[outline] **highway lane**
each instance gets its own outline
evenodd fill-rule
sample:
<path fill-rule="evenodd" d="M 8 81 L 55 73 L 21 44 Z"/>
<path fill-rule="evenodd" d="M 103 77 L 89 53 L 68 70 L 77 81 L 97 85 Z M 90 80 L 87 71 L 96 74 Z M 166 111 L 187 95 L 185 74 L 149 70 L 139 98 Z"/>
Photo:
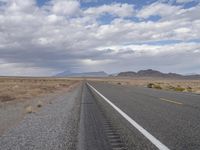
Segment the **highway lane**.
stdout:
<path fill-rule="evenodd" d="M 80 150 L 126 150 L 125 146 L 122 142 L 119 135 L 118 135 L 116 130 L 115 130 L 107 119 L 104 115 L 103 111 L 101 110 L 92 94 L 85 84 L 83 88 L 81 106 L 81 113 L 80 124 L 77 149 Z M 109 134 L 113 136 L 111 138 Z"/>
<path fill-rule="evenodd" d="M 200 149 L 200 101 L 200 95 L 164 91 L 138 87 L 127 87 L 119 85 L 112 85 L 104 83 L 99 83 L 91 83 L 98 91 L 106 97 L 128 115 L 159 140 L 164 144 L 171 149 L 181 149 L 179 150 L 188 149 Z"/>
<path fill-rule="evenodd" d="M 81 109 L 80 128 L 78 147 L 78 150 L 94 150 L 92 149 L 99 150 L 103 149 L 107 150 L 111 149 L 111 147 L 107 139 L 106 140 L 106 135 L 103 129 L 103 124 L 104 120 L 99 109 L 96 104 L 94 98 L 91 93 L 90 93 L 88 88 L 84 84 L 82 95 Z"/>

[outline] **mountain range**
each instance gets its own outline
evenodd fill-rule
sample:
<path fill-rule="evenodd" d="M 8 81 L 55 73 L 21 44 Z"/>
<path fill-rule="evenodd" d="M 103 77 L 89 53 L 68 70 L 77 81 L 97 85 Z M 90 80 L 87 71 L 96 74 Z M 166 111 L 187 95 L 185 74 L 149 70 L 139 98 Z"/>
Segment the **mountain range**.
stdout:
<path fill-rule="evenodd" d="M 116 76 L 121 77 L 153 77 L 166 78 L 170 78 L 185 79 L 200 79 L 200 75 L 196 74 L 195 76 L 195 74 L 191 75 L 183 75 L 175 73 L 163 73 L 159 71 L 150 69 L 146 69 L 148 70 L 141 70 L 137 72 L 132 71 L 122 72 L 121 72 Z"/>
<path fill-rule="evenodd" d="M 164 73 L 156 70 L 148 69 L 146 70 L 141 70 L 137 72 L 131 71 L 122 72 L 115 74 L 110 74 L 110 75 L 103 71 L 93 72 L 88 72 L 76 73 L 72 73 L 68 71 L 65 71 L 55 75 L 57 77 L 106 77 L 110 76 L 117 77 L 148 77 L 165 78 L 183 79 L 200 79 L 200 75 L 198 74 L 185 75 L 174 73 Z"/>

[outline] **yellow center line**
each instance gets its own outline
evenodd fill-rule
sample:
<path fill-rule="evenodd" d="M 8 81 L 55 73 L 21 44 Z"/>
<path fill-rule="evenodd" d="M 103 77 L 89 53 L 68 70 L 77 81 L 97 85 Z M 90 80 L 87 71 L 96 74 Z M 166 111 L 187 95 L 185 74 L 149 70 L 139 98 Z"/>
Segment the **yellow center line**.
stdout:
<path fill-rule="evenodd" d="M 184 104 L 173 100 L 169 100 L 164 98 L 160 98 L 160 100 L 166 101 L 169 102 L 180 105 L 182 105 Z"/>

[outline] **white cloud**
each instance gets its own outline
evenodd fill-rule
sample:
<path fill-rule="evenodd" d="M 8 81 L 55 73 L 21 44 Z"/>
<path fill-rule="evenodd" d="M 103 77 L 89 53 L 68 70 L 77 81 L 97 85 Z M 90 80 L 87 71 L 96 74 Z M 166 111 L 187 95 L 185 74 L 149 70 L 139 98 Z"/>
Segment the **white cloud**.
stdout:
<path fill-rule="evenodd" d="M 161 56 L 171 54 L 178 56 L 182 51 L 184 54 L 184 58 L 186 58 L 187 51 L 197 54 L 194 59 L 199 55 L 199 43 L 189 43 L 173 45 L 161 45 L 157 46 L 147 45 L 133 45 L 128 43 L 164 40 L 181 40 L 185 41 L 195 39 L 200 39 L 200 28 L 199 5 L 188 9 L 167 4 L 155 3 L 140 10 L 137 15 L 142 18 L 147 18 L 151 15 L 159 14 L 163 17 L 157 22 L 142 20 L 139 22 L 135 22 L 126 18 L 131 16 L 136 17 L 136 12 L 133 5 L 117 3 L 113 4 L 94 7 L 86 9 L 81 8 L 80 3 L 76 1 L 66 1 L 54 0 L 42 7 L 38 7 L 33 0 L 21 1 L 8 0 L 5 5 L 0 5 L 0 60 L 4 60 L 0 65 L 1 74 L 11 74 L 11 70 L 23 74 L 48 74 L 56 71 L 67 69 L 78 72 L 85 71 L 105 70 L 114 70 L 116 62 L 125 61 L 119 65 L 125 64 L 125 68 L 129 62 L 131 67 L 135 65 L 130 62 L 132 58 L 139 58 L 148 64 L 151 64 L 143 58 L 157 57 L 158 61 Z M 98 17 L 106 13 L 110 14 L 117 17 L 108 24 L 99 24 Z M 103 51 L 99 51 L 100 47 L 104 47 Z M 155 5 L 155 10 L 151 7 Z M 26 67 L 27 72 L 23 71 Z M 165 10 L 167 12 L 161 12 Z"/>
<path fill-rule="evenodd" d="M 99 16 L 107 13 L 115 16 L 122 17 L 130 17 L 134 15 L 135 14 L 134 7 L 133 5 L 127 4 L 116 3 L 114 4 L 108 5 L 104 5 L 97 7 L 92 7 L 85 10 L 84 13 L 86 15 Z"/>
<path fill-rule="evenodd" d="M 197 1 L 199 0 L 176 0 L 177 3 L 185 3 Z"/>
<path fill-rule="evenodd" d="M 167 21 L 180 19 L 185 20 L 183 19 L 191 20 L 200 19 L 200 16 L 198 15 L 200 12 L 200 5 L 194 6 L 196 7 L 187 8 L 183 8 L 183 6 L 173 6 L 169 4 L 165 3 L 156 2 L 150 5 L 146 6 L 140 10 L 138 11 L 137 16 L 140 18 L 144 18 L 146 19 L 150 17 L 150 16 L 154 16 L 157 15 L 161 17 L 161 20 L 169 20 Z"/>
<path fill-rule="evenodd" d="M 157 3 L 154 3 L 150 5 L 144 7 L 143 9 L 138 12 L 137 16 L 141 18 L 147 18 L 154 15 L 158 15 L 162 17 L 164 17 L 174 15 L 174 13 L 175 13 L 181 9 L 181 7 L 179 6 L 173 6 L 168 4 L 156 2 Z"/>
<path fill-rule="evenodd" d="M 186 43 L 182 42 L 182 43 L 175 44 L 159 45 L 141 44 L 120 45 L 113 45 L 115 46 L 102 47 L 96 49 L 101 51 L 109 49 L 111 50 L 116 54 L 120 53 L 121 55 L 123 51 L 124 52 L 127 52 L 128 49 L 129 54 L 128 52 L 129 57 L 137 56 L 138 57 L 149 56 L 164 55 L 168 54 L 172 54 L 176 55 L 182 53 L 195 53 L 199 52 L 196 50 L 200 49 L 200 42 L 199 44 L 192 42 Z M 129 52 L 132 51 L 132 53 Z M 123 53 L 126 54 L 128 53 Z"/>
<path fill-rule="evenodd" d="M 88 59 L 84 59 L 80 61 L 85 64 L 90 66 L 94 66 L 98 65 L 105 64 L 112 62 L 112 60 L 94 60 Z"/>
<path fill-rule="evenodd" d="M 6 3 L 7 9 L 6 7 L 7 11 L 7 12 L 12 13 L 16 13 L 23 12 L 30 13 L 30 12 L 32 13 L 36 7 L 36 3 L 35 0 L 25 0 L 27 1 L 21 0 L 9 0 L 5 1 Z"/>
<path fill-rule="evenodd" d="M 52 2 L 52 12 L 58 15 L 62 15 L 69 16 L 77 15 L 78 12 L 79 14 L 80 7 L 79 9 L 80 5 L 78 1 L 71 1 L 73 0 L 67 1 L 63 1 L 55 0 L 53 1 Z"/>
<path fill-rule="evenodd" d="M 124 69 L 122 70 L 132 70 L 136 71 L 142 69 L 150 69 L 148 68 L 157 69 L 166 72 L 178 72 L 180 73 L 199 72 L 198 66 L 200 65 L 200 60 L 198 59 L 200 56 L 200 44 L 195 43 L 191 42 L 192 43 L 187 43 L 181 42 L 183 43 L 173 44 L 159 45 L 139 44 L 135 44 L 123 46 L 121 45 L 116 45 L 107 47 L 103 47 L 97 48 L 98 50 L 103 51 L 108 49 L 113 51 L 112 53 L 112 57 L 116 60 L 114 63 L 109 65 L 109 67 L 114 69 L 117 73 L 119 67 Z M 119 66 L 116 69 L 115 66 Z"/>

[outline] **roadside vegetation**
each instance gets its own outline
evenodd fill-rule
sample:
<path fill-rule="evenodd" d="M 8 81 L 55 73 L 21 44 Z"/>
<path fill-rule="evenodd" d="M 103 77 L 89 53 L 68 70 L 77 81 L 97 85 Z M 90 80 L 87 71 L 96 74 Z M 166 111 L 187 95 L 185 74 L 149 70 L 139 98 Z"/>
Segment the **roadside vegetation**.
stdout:
<path fill-rule="evenodd" d="M 12 77 L 0 77 L 0 136 L 11 127 L 15 125 L 19 122 L 19 120 L 23 119 L 25 115 L 27 115 L 38 112 L 39 111 L 49 104 L 53 104 L 56 99 L 56 97 L 68 91 L 70 92 L 77 85 L 79 81 L 77 79 L 73 80 L 74 79 L 60 78 L 32 78 Z"/>
<path fill-rule="evenodd" d="M 156 83 L 148 83 L 147 86 L 148 88 L 161 89 L 174 91 L 181 92 L 193 92 L 199 94 L 200 94 L 200 84 L 199 87 L 192 87 L 187 85 L 183 86 L 185 85 L 180 86 L 182 85 L 178 85 L 172 84 L 172 85 L 169 83 L 160 83 L 154 82 Z"/>
<path fill-rule="evenodd" d="M 162 87 L 158 84 L 150 83 L 148 84 L 147 85 L 148 89 L 149 88 L 162 89 Z"/>
<path fill-rule="evenodd" d="M 150 88 L 162 90 L 168 90 L 180 92 L 190 92 L 200 94 L 200 80 L 193 80 L 175 79 L 166 79 L 162 78 L 144 77 L 132 77 L 118 78 L 112 77 L 114 78 L 106 78 L 90 79 L 92 80 L 99 81 L 103 82 L 117 85 L 122 86 L 137 86 Z"/>
<path fill-rule="evenodd" d="M 5 102 L 17 100 L 22 100 L 27 99 L 38 96 L 43 95 L 48 93 L 52 93 L 58 90 L 62 90 L 60 89 L 66 88 L 70 85 L 78 81 L 76 81 L 64 79 L 44 78 L 0 78 L 0 102 Z M 38 107 L 42 107 L 42 103 L 40 102 L 38 102 Z"/>

